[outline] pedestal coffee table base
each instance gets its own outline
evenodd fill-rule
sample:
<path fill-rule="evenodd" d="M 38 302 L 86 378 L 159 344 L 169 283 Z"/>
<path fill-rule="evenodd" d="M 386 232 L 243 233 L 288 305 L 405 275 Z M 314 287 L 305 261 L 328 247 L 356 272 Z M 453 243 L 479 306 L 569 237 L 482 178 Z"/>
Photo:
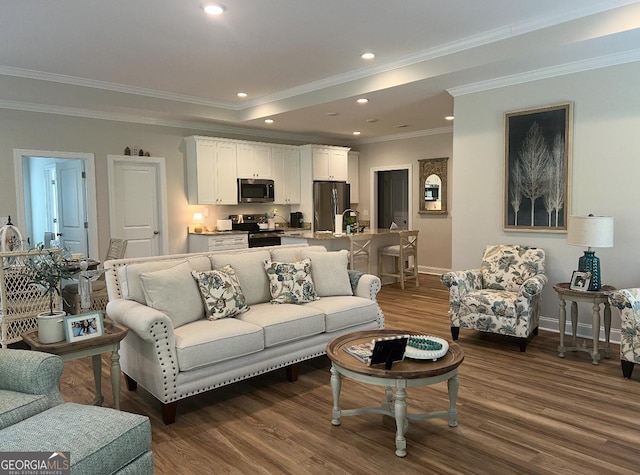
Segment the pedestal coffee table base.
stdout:
<path fill-rule="evenodd" d="M 327 354 L 332 361 L 331 372 L 331 385 L 333 400 L 332 423 L 335 427 L 341 425 L 341 416 L 354 416 L 373 413 L 386 415 L 396 419 L 396 449 L 395 454 L 399 457 L 405 457 L 407 453 L 406 435 L 409 425 L 409 420 L 420 421 L 439 417 L 448 419 L 449 428 L 458 426 L 456 405 L 459 386 L 458 369 L 464 358 L 463 352 L 457 344 L 451 343 L 447 354 L 437 361 L 422 361 L 406 360 L 394 364 L 391 370 L 385 370 L 384 365 L 368 366 L 347 353 L 343 348 L 350 345 L 363 343 L 374 338 L 386 337 L 404 334 L 415 334 L 415 332 L 396 330 L 373 330 L 353 333 L 336 338 L 327 345 Z M 406 400 L 407 388 L 431 385 L 447 381 L 449 405 L 448 411 L 438 411 L 422 413 L 408 414 Z M 342 376 L 367 384 L 384 387 L 385 394 L 380 407 L 369 407 L 344 410 L 340 408 L 340 396 L 342 384 Z"/>

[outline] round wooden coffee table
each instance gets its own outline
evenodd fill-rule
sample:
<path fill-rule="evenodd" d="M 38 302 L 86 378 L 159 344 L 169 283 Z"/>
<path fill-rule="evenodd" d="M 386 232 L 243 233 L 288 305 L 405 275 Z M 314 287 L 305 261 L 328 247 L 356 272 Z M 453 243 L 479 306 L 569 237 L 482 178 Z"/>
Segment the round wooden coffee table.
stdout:
<path fill-rule="evenodd" d="M 341 416 L 351 416 L 372 413 L 384 414 L 396 418 L 396 455 L 400 457 L 406 456 L 406 434 L 409 420 L 425 420 L 438 417 L 447 417 L 449 427 L 457 427 L 457 415 L 456 404 L 459 385 L 457 368 L 464 361 L 464 353 L 456 343 L 449 342 L 449 349 L 446 355 L 436 361 L 428 360 L 413 360 L 407 359 L 394 363 L 391 370 L 386 370 L 384 364 L 369 366 L 345 351 L 343 347 L 369 342 L 373 339 L 402 335 L 414 335 L 414 331 L 385 329 L 381 330 L 361 331 L 343 335 L 331 341 L 327 347 L 327 354 L 332 362 L 331 373 L 331 385 L 333 397 L 332 425 L 339 426 Z M 406 395 L 406 388 L 430 385 L 447 380 L 449 401 L 449 411 L 444 411 L 414 414 L 407 414 Z M 339 404 L 342 375 L 364 383 L 386 387 L 385 396 L 380 407 L 341 410 Z"/>

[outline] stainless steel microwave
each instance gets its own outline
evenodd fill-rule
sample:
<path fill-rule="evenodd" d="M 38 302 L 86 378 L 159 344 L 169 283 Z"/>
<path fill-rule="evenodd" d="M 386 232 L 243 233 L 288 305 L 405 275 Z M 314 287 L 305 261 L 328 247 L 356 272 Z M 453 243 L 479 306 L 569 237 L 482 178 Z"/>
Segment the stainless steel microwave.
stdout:
<path fill-rule="evenodd" d="M 238 179 L 238 203 L 259 203 L 274 202 L 274 181 L 265 179 Z"/>

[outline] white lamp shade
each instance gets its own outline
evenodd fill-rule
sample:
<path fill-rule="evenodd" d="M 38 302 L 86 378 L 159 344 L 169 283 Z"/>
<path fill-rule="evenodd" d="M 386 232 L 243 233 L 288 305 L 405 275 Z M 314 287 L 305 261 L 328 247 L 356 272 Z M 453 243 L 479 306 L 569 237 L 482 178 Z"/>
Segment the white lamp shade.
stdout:
<path fill-rule="evenodd" d="M 194 213 L 193 218 L 193 223 L 197 224 L 201 224 L 204 223 L 204 218 L 202 213 L 196 212 L 198 213 Z"/>
<path fill-rule="evenodd" d="M 570 216 L 568 223 L 568 237 L 567 235 L 568 244 L 585 247 L 613 247 L 613 238 L 614 234 L 613 221 L 613 217 L 609 216 Z"/>

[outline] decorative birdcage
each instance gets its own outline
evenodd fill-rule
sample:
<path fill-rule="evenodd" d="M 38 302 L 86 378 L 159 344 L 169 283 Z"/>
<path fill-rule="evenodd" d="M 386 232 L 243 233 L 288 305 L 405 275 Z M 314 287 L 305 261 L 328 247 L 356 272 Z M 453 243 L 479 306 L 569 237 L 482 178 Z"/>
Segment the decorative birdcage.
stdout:
<path fill-rule="evenodd" d="M 0 227 L 0 252 L 20 251 L 24 249 L 24 243 L 22 234 L 18 228 L 11 223 L 11 217 L 9 216 L 6 225 Z"/>
<path fill-rule="evenodd" d="M 8 344 L 20 341 L 22 334 L 37 328 L 37 315 L 43 312 L 48 312 L 50 308 L 49 295 L 43 293 L 43 289 L 32 284 L 26 266 L 28 260 L 38 255 L 48 255 L 51 249 L 41 251 L 35 250 L 28 251 L 24 250 L 7 252 L 0 252 L 0 343 L 4 349 Z M 59 296 L 55 294 L 55 306 L 59 308 Z"/>

